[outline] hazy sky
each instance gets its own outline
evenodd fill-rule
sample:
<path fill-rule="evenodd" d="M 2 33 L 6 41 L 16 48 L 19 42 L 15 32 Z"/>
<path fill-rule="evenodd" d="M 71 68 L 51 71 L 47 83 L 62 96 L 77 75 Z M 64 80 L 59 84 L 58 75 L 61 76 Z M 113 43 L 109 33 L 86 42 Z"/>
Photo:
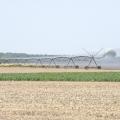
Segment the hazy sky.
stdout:
<path fill-rule="evenodd" d="M 0 52 L 23 52 L 28 53 L 51 54 L 79 54 L 82 48 L 86 48 L 88 50 L 98 50 L 101 48 L 120 48 L 120 0 L 0 0 Z"/>

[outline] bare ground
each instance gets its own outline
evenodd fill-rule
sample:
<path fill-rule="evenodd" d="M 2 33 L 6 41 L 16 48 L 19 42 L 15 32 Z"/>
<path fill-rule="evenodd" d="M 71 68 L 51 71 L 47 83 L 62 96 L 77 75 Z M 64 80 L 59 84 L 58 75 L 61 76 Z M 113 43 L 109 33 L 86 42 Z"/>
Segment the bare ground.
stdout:
<path fill-rule="evenodd" d="M 105 82 L 101 83 L 95 82 L 15 82 L 17 81 L 9 82 L 2 82 L 4 81 L 0 82 L 0 120 L 120 120 L 120 83 L 116 83 L 112 82 L 112 83 Z"/>
<path fill-rule="evenodd" d="M 100 69 L 102 70 L 95 69 L 91 69 L 87 70 L 83 69 L 78 69 L 64 68 L 47 68 L 33 67 L 0 67 L 0 73 L 32 73 L 47 72 L 120 72 L 120 70 L 106 70 Z"/>

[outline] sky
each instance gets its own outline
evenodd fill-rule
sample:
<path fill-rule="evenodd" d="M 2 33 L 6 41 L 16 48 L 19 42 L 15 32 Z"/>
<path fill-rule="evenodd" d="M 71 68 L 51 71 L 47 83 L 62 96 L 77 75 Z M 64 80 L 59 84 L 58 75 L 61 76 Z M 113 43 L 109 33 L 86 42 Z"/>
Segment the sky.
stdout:
<path fill-rule="evenodd" d="M 120 48 L 120 0 L 0 0 L 0 52 L 14 52 L 21 53 L 44 54 L 80 54 L 83 48 L 89 50 L 96 51 L 102 48 L 108 49 L 115 48 Z"/>

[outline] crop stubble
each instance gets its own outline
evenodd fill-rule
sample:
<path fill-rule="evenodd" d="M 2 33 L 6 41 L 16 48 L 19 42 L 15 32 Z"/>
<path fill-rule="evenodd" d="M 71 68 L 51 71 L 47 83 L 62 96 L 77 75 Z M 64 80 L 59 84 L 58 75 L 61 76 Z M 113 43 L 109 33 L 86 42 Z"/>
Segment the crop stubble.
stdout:
<path fill-rule="evenodd" d="M 91 69 L 87 70 L 83 69 L 67 68 L 47 68 L 33 67 L 0 67 L 0 73 L 32 73 L 47 72 L 120 72 L 120 70 L 108 70 L 100 69 L 102 70 L 95 69 Z"/>
<path fill-rule="evenodd" d="M 21 81 L 23 82 L 12 81 L 14 82 L 6 81 L 1 81 L 0 84 L 0 120 L 119 120 L 120 118 L 120 83 L 101 82 L 102 83 L 96 82 L 31 82 L 33 81 L 29 82 Z"/>

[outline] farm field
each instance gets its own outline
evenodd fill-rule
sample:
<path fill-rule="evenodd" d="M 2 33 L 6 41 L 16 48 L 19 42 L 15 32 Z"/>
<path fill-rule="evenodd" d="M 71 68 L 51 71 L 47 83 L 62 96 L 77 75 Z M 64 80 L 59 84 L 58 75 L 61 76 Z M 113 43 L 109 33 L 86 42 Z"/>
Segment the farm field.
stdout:
<path fill-rule="evenodd" d="M 120 82 L 120 72 L 46 72 L 48 73 L 43 72 L 41 73 L 0 73 L 0 81 L 67 81 L 71 82 L 75 81 L 82 82 Z"/>
<path fill-rule="evenodd" d="M 120 83 L 114 82 L 100 82 L 102 83 L 96 82 L 45 82 L 25 81 L 1 81 L 0 84 L 0 120 L 120 120 Z"/>
<path fill-rule="evenodd" d="M 120 108 L 120 74 L 119 70 L 97 70 L 69 69 L 44 68 L 26 67 L 0 67 L 0 120 L 120 120 Z"/>
<path fill-rule="evenodd" d="M 33 67 L 22 67 L 24 66 L 20 67 L 13 67 L 15 66 L 11 67 L 13 66 L 9 67 L 7 66 L 5 67 L 0 67 L 0 73 L 33 73 L 48 72 L 120 72 L 120 70 L 108 70 L 100 69 L 102 70 L 92 69 L 87 70 L 83 69 L 79 69 L 65 68 L 47 68 Z"/>

